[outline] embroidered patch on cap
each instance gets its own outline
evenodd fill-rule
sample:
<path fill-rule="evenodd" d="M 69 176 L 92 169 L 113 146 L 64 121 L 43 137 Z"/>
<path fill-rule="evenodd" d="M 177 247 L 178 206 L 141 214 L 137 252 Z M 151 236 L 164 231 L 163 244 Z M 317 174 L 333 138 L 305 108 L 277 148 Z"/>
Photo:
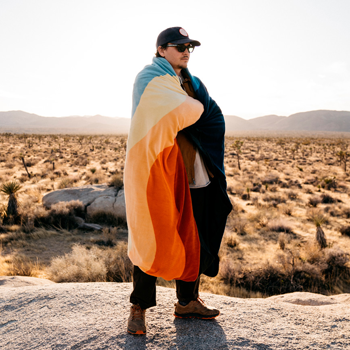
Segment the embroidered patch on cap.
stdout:
<path fill-rule="evenodd" d="M 180 28 L 179 31 L 181 35 L 188 37 L 188 33 L 182 28 Z"/>

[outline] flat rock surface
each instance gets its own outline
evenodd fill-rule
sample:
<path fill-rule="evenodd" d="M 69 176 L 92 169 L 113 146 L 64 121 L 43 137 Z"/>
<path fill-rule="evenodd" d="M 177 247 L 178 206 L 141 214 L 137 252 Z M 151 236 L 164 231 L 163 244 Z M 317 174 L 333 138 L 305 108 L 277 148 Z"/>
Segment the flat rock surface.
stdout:
<path fill-rule="evenodd" d="M 47 285 L 55 284 L 56 283 L 49 280 L 32 277 L 18 276 L 0 276 L 0 292 L 2 287 L 8 287 L 8 288 L 32 286 Z M 0 294 L 1 296 L 1 291 Z"/>
<path fill-rule="evenodd" d="M 350 349 L 350 294 L 329 297 L 308 293 L 295 293 L 264 299 L 242 299 L 203 293 L 200 296 L 209 304 L 221 310 L 221 315 L 215 320 L 208 321 L 175 319 L 173 315 L 173 305 L 176 300 L 174 290 L 162 287 L 157 287 L 158 306 L 147 310 L 146 315 L 148 326 L 147 336 L 133 336 L 126 333 L 126 325 L 129 312 L 129 297 L 132 287 L 132 283 L 64 283 L 60 284 L 35 285 L 10 288 L 0 285 L 0 349 L 27 349 L 220 349 Z"/>

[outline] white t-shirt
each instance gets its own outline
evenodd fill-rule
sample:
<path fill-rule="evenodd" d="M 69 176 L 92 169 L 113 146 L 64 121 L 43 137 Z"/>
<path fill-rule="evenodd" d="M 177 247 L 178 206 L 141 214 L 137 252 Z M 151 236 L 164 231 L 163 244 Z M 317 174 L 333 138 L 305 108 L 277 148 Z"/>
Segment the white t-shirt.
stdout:
<path fill-rule="evenodd" d="M 197 149 L 194 165 L 194 179 L 193 183 L 188 186 L 192 189 L 206 187 L 210 184 L 210 180 L 206 169 L 202 158 Z"/>

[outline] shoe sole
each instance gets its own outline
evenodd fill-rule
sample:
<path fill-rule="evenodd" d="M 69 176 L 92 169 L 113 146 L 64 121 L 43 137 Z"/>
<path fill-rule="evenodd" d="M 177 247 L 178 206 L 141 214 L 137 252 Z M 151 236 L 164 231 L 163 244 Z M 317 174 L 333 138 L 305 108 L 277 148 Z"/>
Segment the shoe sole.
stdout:
<path fill-rule="evenodd" d="M 183 314 L 179 314 L 175 312 L 174 315 L 177 318 L 182 318 L 184 319 L 189 318 L 193 318 L 207 320 L 214 319 L 220 315 L 220 313 L 216 314 L 218 315 L 210 316 L 205 316 L 198 314 L 193 313 Z"/>
<path fill-rule="evenodd" d="M 135 332 L 136 331 L 133 331 L 128 328 L 127 330 L 129 334 L 136 335 L 145 335 L 146 333 L 146 331 L 139 330 Z"/>

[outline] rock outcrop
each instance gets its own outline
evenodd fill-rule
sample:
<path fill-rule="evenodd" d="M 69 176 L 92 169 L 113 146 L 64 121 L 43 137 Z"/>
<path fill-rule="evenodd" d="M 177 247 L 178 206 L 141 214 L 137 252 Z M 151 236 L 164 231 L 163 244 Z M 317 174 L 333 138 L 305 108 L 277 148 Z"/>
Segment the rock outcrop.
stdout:
<path fill-rule="evenodd" d="M 157 287 L 157 306 L 146 311 L 148 327 L 147 336 L 133 336 L 126 333 L 126 325 L 129 312 L 129 297 L 132 287 L 132 283 L 70 283 L 23 286 L 17 280 L 19 287 L 9 284 L 0 285 L 0 348 L 4 350 L 31 349 L 202 349 L 348 349 L 350 342 L 350 295 L 346 294 L 328 297 L 310 293 L 294 293 L 263 299 L 244 299 L 201 293 L 201 297 L 209 304 L 221 309 L 221 315 L 215 320 L 208 321 L 175 319 L 173 315 L 174 303 L 176 298 L 174 289 Z"/>
<path fill-rule="evenodd" d="M 86 208 L 89 215 L 93 214 L 99 211 L 109 212 L 122 219 L 126 220 L 126 215 L 124 191 L 123 189 L 117 189 L 113 187 L 109 187 L 106 185 L 89 185 L 87 186 L 69 188 L 53 191 L 45 195 L 42 200 L 43 205 L 47 208 L 49 208 L 54 204 L 60 202 L 67 202 L 75 200 L 81 201 Z"/>

